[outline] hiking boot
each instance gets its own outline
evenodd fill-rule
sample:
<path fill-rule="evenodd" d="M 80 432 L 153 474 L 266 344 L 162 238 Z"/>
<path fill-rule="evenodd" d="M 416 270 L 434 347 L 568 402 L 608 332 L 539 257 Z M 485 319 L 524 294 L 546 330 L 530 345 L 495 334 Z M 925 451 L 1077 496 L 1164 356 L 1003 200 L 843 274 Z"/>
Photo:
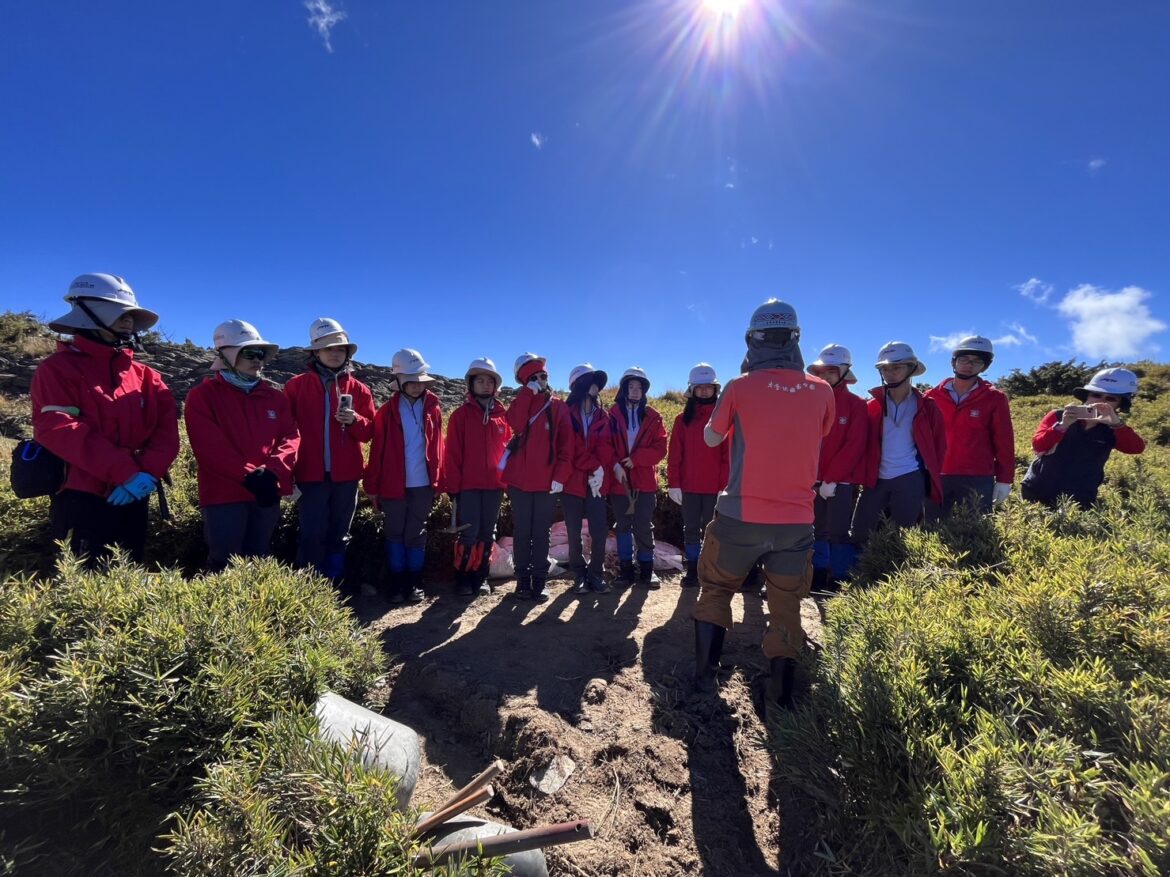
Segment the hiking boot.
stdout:
<path fill-rule="evenodd" d="M 586 578 L 586 582 L 590 591 L 597 594 L 602 594 L 610 592 L 610 587 L 602 574 L 587 573 Z"/>
<path fill-rule="evenodd" d="M 532 598 L 532 577 L 529 575 L 518 576 L 514 593 L 517 598 L 525 600 Z"/>
<path fill-rule="evenodd" d="M 423 572 L 419 570 L 407 572 L 405 578 L 404 596 L 407 601 L 412 604 L 416 604 L 422 602 L 425 598 L 425 593 L 423 587 Z"/>
<path fill-rule="evenodd" d="M 796 665 L 796 659 L 785 657 L 772 657 L 770 661 L 770 676 L 766 689 L 767 707 L 772 707 L 787 710 L 791 709 L 793 704 L 793 683 Z"/>
<path fill-rule="evenodd" d="M 492 587 L 487 579 L 485 577 L 483 580 L 479 581 L 477 590 L 476 592 L 478 596 L 490 596 L 492 593 Z"/>
<path fill-rule="evenodd" d="M 544 576 L 534 575 L 532 578 L 531 588 L 532 598 L 538 603 L 545 603 L 549 598 L 546 586 L 546 580 Z"/>
<path fill-rule="evenodd" d="M 697 561 L 686 560 L 686 570 L 680 584 L 684 588 L 688 588 L 697 587 L 699 583 L 697 572 Z"/>
<path fill-rule="evenodd" d="M 614 587 L 623 588 L 631 586 L 635 580 L 635 574 L 633 561 L 626 561 L 622 560 L 619 565 L 619 574 L 613 583 Z"/>
<path fill-rule="evenodd" d="M 652 560 L 639 561 L 639 574 L 638 583 L 643 586 L 651 590 L 656 590 L 660 588 L 661 581 L 654 572 Z"/>
<path fill-rule="evenodd" d="M 462 571 L 456 573 L 456 594 L 463 597 L 470 597 L 475 595 L 476 591 L 476 583 L 472 574 Z"/>
<path fill-rule="evenodd" d="M 696 665 L 693 685 L 695 692 L 704 695 L 714 694 L 716 689 L 716 672 L 719 668 L 719 659 L 721 655 L 726 629 L 710 622 L 695 620 L 695 643 Z"/>
<path fill-rule="evenodd" d="M 588 593 L 590 589 L 586 574 L 582 572 L 575 572 L 572 593 L 576 595 L 584 595 Z"/>

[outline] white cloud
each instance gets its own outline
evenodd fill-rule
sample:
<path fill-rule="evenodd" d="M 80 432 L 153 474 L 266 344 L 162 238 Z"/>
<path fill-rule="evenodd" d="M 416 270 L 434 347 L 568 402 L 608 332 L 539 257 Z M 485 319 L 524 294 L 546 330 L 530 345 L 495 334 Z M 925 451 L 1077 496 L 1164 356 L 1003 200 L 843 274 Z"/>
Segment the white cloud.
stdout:
<path fill-rule="evenodd" d="M 1036 278 L 1032 278 L 1014 288 L 1020 293 L 1020 294 L 1038 304 L 1046 304 L 1053 290 L 1052 285 L 1044 282 Z"/>
<path fill-rule="evenodd" d="M 1018 323 L 1007 324 L 1010 332 L 990 340 L 995 347 L 1015 347 L 1027 344 L 1037 344 L 1037 338 L 1028 332 L 1026 328 Z M 965 338 L 979 334 L 972 330 L 954 331 L 945 335 L 930 335 L 930 352 L 951 352 Z"/>
<path fill-rule="evenodd" d="M 736 188 L 736 184 L 732 182 L 728 182 L 724 184 L 724 188 L 727 189 L 732 190 Z"/>
<path fill-rule="evenodd" d="M 973 331 L 957 331 L 949 334 L 940 336 L 936 335 L 929 335 L 930 344 L 929 348 L 931 352 L 950 352 L 962 339 L 975 334 Z"/>
<path fill-rule="evenodd" d="M 542 133 L 534 131 L 530 135 L 530 141 L 535 148 L 539 150 L 543 148 L 547 141 L 547 138 Z"/>
<path fill-rule="evenodd" d="M 1015 339 L 1014 343 L 1021 343 L 1038 344 L 1038 338 L 1032 334 L 1021 324 L 1017 322 L 1008 323 L 1008 327 L 1011 331 L 1011 335 L 1004 337 L 1005 343 L 1011 344 L 1012 342 L 1006 340 L 1009 337 Z M 1000 343 L 998 340 L 993 343 Z"/>
<path fill-rule="evenodd" d="M 309 11 L 308 24 L 315 29 L 329 52 L 333 51 L 331 40 L 331 29 L 348 16 L 345 12 L 334 8 L 328 0 L 304 0 L 303 5 Z"/>
<path fill-rule="evenodd" d="M 1107 165 L 1107 160 L 1103 158 L 1093 158 L 1088 162 L 1087 167 L 1090 174 L 1096 174 Z"/>
<path fill-rule="evenodd" d="M 1083 284 L 1068 292 L 1055 308 L 1069 321 L 1073 337 L 1073 347 L 1077 353 L 1091 359 L 1120 360 L 1139 358 L 1149 337 L 1167 329 L 1167 325 L 1151 315 L 1147 302 L 1153 294 L 1138 286 L 1129 286 L 1115 292 L 1088 284 Z"/>

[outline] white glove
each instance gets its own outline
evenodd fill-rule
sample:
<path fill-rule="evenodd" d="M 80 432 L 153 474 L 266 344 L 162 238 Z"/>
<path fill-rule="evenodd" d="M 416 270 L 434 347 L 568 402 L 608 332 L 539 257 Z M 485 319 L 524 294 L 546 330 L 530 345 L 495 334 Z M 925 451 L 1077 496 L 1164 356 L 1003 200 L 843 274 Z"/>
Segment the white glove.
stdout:
<path fill-rule="evenodd" d="M 526 387 L 535 393 L 540 393 L 543 389 L 540 382 L 534 378 L 527 381 Z"/>
<path fill-rule="evenodd" d="M 999 505 L 1006 501 L 1010 494 L 1012 489 L 1012 483 L 997 483 L 993 487 L 992 501 L 994 505 Z"/>
<path fill-rule="evenodd" d="M 550 494 L 560 494 L 563 490 L 563 484 L 554 480 L 551 483 Z"/>
<path fill-rule="evenodd" d="M 588 483 L 594 497 L 600 498 L 601 494 L 601 489 L 604 477 L 604 471 L 602 467 L 599 467 L 592 472 L 588 478 Z"/>
<path fill-rule="evenodd" d="M 818 493 L 822 499 L 828 500 L 834 497 L 837 489 L 837 483 L 833 482 L 821 482 L 818 488 Z"/>
<path fill-rule="evenodd" d="M 668 488 L 668 495 L 669 499 L 679 505 L 681 505 L 683 501 L 681 488 Z"/>

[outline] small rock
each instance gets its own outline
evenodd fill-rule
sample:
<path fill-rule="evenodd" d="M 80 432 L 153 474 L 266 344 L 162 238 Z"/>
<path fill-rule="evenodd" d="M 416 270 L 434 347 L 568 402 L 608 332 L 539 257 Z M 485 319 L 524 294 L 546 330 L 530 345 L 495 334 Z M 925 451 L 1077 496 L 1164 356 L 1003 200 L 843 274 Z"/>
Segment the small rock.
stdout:
<path fill-rule="evenodd" d="M 529 783 L 536 790 L 546 795 L 553 795 L 561 789 L 575 770 L 576 766 L 575 762 L 566 755 L 558 754 L 553 759 L 546 767 L 537 771 L 529 777 Z"/>
<path fill-rule="evenodd" d="M 605 680 L 598 678 L 590 679 L 586 685 L 584 693 L 584 698 L 587 704 L 598 704 L 606 700 L 608 684 Z"/>

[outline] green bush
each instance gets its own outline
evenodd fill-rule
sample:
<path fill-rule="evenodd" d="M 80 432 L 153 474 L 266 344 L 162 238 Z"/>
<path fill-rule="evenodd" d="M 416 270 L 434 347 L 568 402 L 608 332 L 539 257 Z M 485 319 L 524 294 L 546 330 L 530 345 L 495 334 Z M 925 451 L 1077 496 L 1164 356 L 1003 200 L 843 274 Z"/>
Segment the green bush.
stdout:
<path fill-rule="evenodd" d="M 88 572 L 70 559 L 61 560 L 54 581 L 10 577 L 0 592 L 0 783 L 0 812 L 13 837 L 46 841 L 35 866 L 56 873 L 95 873 L 100 863 L 116 873 L 156 872 L 147 854 L 166 814 L 182 805 L 202 771 L 268 722 L 313 702 L 326 687 L 359 700 L 383 671 L 384 659 L 378 638 L 361 631 L 325 582 L 272 561 L 239 563 L 219 575 L 186 579 L 177 570 L 151 574 L 135 566 L 116 564 L 104 572 Z"/>
<path fill-rule="evenodd" d="M 336 744 L 322 745 L 314 739 L 316 726 L 314 717 L 303 712 L 280 718 L 237 749 L 231 759 L 213 766 L 198 787 L 199 809 L 190 815 L 176 817 L 175 828 L 165 839 L 173 873 L 195 877 L 233 877 L 240 874 L 320 875 L 397 874 L 489 875 L 507 873 L 497 860 L 435 869 L 415 869 L 410 863 L 419 846 L 410 836 L 415 822 L 414 814 L 395 812 L 395 783 L 386 774 L 364 768 L 351 752 Z"/>
<path fill-rule="evenodd" d="M 815 829 L 794 854 L 798 873 L 849 874 L 1161 874 L 1170 870 L 1170 522 L 1161 486 L 1139 479 L 1127 489 L 1107 489 L 1102 508 L 1086 513 L 1069 505 L 1054 511 L 1015 501 L 986 525 L 995 548 L 971 551 L 970 520 L 876 536 L 865 573 L 878 587 L 857 587 L 831 605 L 810 699 L 773 728 L 776 771 L 803 799 Z"/>

